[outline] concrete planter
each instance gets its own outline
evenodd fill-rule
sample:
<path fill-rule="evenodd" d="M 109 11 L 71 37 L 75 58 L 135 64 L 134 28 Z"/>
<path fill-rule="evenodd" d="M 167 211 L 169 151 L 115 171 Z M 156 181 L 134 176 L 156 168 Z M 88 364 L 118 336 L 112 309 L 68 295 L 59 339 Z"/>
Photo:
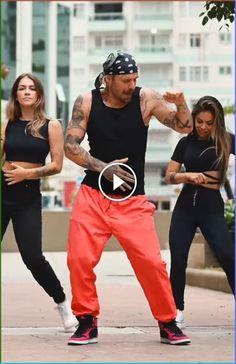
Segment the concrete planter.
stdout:
<path fill-rule="evenodd" d="M 216 258 L 213 252 L 209 246 L 207 242 L 201 234 L 196 234 L 193 242 L 191 247 L 188 262 L 188 267 L 186 273 L 186 283 L 193 286 L 197 286 L 211 289 L 223 291 L 228 293 L 232 293 L 225 274 L 219 266 L 218 260 Z"/>
<path fill-rule="evenodd" d="M 43 226 L 42 236 L 43 244 L 43 251 L 67 251 L 67 245 L 69 221 L 71 210 L 45 210 L 42 212 Z M 167 211 L 168 212 L 155 212 L 154 216 L 156 229 L 157 229 L 161 247 L 161 249 L 168 249 L 168 233 L 170 221 L 171 213 Z M 12 224 L 10 224 L 5 234 L 2 245 L 2 252 L 13 252 L 18 251 L 12 227 Z M 122 249 L 119 243 L 113 235 L 109 240 L 106 245 L 105 250 L 114 251 Z"/>

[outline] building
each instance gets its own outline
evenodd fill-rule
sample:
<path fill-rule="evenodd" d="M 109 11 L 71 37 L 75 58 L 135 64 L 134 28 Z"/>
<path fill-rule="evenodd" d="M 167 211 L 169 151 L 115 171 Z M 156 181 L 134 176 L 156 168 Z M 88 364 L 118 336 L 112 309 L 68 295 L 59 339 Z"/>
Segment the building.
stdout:
<path fill-rule="evenodd" d="M 54 1 L 48 2 L 15 1 L 13 2 L 1 2 L 2 24 L 2 42 L 1 57 L 2 61 L 9 66 L 10 72 L 7 78 L 3 80 L 1 85 L 2 89 L 3 109 L 4 110 L 5 103 L 9 96 L 11 87 L 16 77 L 20 74 L 26 72 L 32 72 L 41 80 L 44 86 L 46 97 L 46 107 L 49 117 L 61 119 L 64 129 L 68 119 L 70 92 L 70 23 L 71 19 L 70 14 L 70 6 L 64 3 Z M 56 175 L 44 180 L 44 186 L 49 184 L 49 188 L 56 188 L 62 195 L 64 187 L 64 180 L 63 175 Z"/>
<path fill-rule="evenodd" d="M 127 50 L 135 56 L 140 68 L 140 77 L 139 84 L 155 89 L 161 93 L 169 89 L 184 90 L 187 102 L 190 107 L 202 96 L 207 94 L 216 96 L 224 106 L 234 104 L 234 28 L 218 31 L 219 23 L 211 21 L 208 25 L 203 27 L 199 15 L 203 10 L 204 2 L 192 1 L 132 1 L 114 2 L 78 1 L 73 3 L 71 37 L 71 102 L 72 104 L 78 95 L 92 88 L 95 78 L 103 70 L 101 66 L 108 54 L 117 49 Z M 166 209 L 172 208 L 179 190 L 176 186 L 166 186 L 164 180 L 165 170 L 174 147 L 180 135 L 163 126 L 155 120 L 150 123 L 146 163 L 146 193 L 153 199 L 159 201 L 159 209 Z"/>
<path fill-rule="evenodd" d="M 92 88 L 95 79 L 102 69 L 102 64 L 109 53 L 118 49 L 126 50 L 135 56 L 140 68 L 140 78 L 138 84 L 152 88 L 162 93 L 170 89 L 183 90 L 190 108 L 200 96 L 208 94 L 215 96 L 226 106 L 234 104 L 234 28 L 219 30 L 218 22 L 211 21 L 203 27 L 199 15 L 203 10 L 204 2 L 192 1 L 116 1 L 112 2 L 90 1 L 11 1 L 1 3 L 2 11 L 2 61 L 10 66 L 10 74 L 7 79 L 2 81 L 2 97 L 7 99 L 10 88 L 16 76 L 23 72 L 33 72 L 43 81 L 46 91 L 47 109 L 49 116 L 61 119 L 65 129 L 74 102 L 78 95 Z M 167 186 L 164 181 L 165 169 L 180 135 L 152 120 L 150 124 L 146 160 L 146 177 L 145 182 L 146 192 L 150 198 L 158 202 L 158 209 L 167 209 L 172 208 L 179 190 L 179 186 Z M 62 174 L 50 177 L 49 184 L 63 194 L 65 183 L 75 182 L 79 184 L 84 173 L 82 168 L 65 159 Z M 231 118 L 228 122 L 232 131 L 234 131 L 234 123 Z M 230 177 L 233 182 L 233 167 L 230 167 Z M 88 146 L 86 139 L 82 144 L 87 150 Z"/>

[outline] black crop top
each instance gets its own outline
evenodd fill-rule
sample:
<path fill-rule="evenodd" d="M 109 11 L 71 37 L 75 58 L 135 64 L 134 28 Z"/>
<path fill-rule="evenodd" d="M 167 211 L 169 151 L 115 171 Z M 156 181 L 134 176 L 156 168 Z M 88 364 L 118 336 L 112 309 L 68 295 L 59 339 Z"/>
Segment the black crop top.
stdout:
<path fill-rule="evenodd" d="M 18 161 L 36 163 L 40 163 L 45 164 L 45 160 L 49 152 L 48 129 L 48 125 L 49 121 L 48 119 L 41 129 L 40 132 L 44 139 L 37 137 L 32 136 L 31 134 L 27 133 L 26 126 L 29 121 L 17 120 L 8 122 L 5 133 L 5 161 Z"/>
<path fill-rule="evenodd" d="M 186 172 L 197 172 L 212 171 L 216 171 L 220 170 L 220 166 L 217 162 L 217 158 L 216 149 L 214 143 L 210 140 L 201 140 L 197 139 L 195 135 L 189 134 L 188 136 L 181 138 L 176 147 L 171 158 L 173 160 L 179 163 L 184 164 Z M 235 137 L 233 134 L 229 133 L 231 142 L 231 148 L 230 153 L 235 154 L 235 147 L 234 143 Z"/>

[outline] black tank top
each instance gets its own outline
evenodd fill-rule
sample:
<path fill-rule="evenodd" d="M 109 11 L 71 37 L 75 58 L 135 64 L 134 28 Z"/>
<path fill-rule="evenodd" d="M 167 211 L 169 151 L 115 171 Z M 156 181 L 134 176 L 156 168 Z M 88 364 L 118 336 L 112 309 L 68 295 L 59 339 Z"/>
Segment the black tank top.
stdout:
<path fill-rule="evenodd" d="M 96 90 L 92 90 L 92 102 L 90 114 L 88 122 L 87 132 L 90 149 L 90 154 L 94 157 L 104 162 L 110 162 L 117 159 L 128 157 L 127 165 L 131 167 L 135 173 L 137 178 L 137 186 L 134 192 L 134 195 L 144 194 L 144 169 L 148 127 L 144 125 L 140 107 L 140 88 L 136 87 L 135 91 L 129 104 L 122 108 L 115 108 L 107 107 L 103 102 L 100 91 Z M 93 171 L 87 170 L 83 183 L 93 188 L 98 189 L 98 181 L 99 173 Z M 129 195 L 130 191 L 125 191 L 117 190 L 113 191 L 113 184 L 105 179 L 102 184 L 104 192 L 111 194 Z"/>
<path fill-rule="evenodd" d="M 35 137 L 28 133 L 26 127 L 28 122 L 23 120 L 16 120 L 8 122 L 5 133 L 5 161 L 18 161 L 36 163 L 40 163 L 44 164 L 49 151 L 48 130 L 48 125 L 49 121 L 48 119 L 41 129 L 40 132 L 44 139 L 37 137 Z"/>

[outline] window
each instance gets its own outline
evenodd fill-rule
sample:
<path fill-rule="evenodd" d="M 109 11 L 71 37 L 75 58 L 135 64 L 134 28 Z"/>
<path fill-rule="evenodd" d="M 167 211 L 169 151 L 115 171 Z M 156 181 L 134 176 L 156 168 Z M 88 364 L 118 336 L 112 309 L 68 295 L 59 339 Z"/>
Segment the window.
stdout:
<path fill-rule="evenodd" d="M 84 18 L 84 4 L 78 3 L 74 5 L 73 9 L 73 13 L 74 17 L 78 18 L 82 19 L 80 18 Z"/>
<path fill-rule="evenodd" d="M 190 47 L 195 48 L 197 48 L 201 46 L 201 38 L 200 34 L 190 34 Z"/>
<path fill-rule="evenodd" d="M 123 36 L 121 35 L 108 35 L 106 36 L 95 36 L 95 47 L 98 48 L 114 48 L 116 49 L 123 48 Z"/>
<path fill-rule="evenodd" d="M 204 81 L 208 81 L 209 80 L 209 76 L 208 67 L 206 66 L 205 65 L 202 69 L 202 80 Z"/>
<path fill-rule="evenodd" d="M 112 47 L 110 48 L 114 47 L 117 48 L 121 47 L 122 49 L 123 45 L 123 41 L 122 36 L 118 36 L 114 35 L 115 36 L 106 36 L 104 40 L 104 46 L 107 47 Z"/>
<path fill-rule="evenodd" d="M 227 44 L 231 43 L 232 40 L 231 33 L 220 33 L 219 36 L 220 43 Z"/>
<path fill-rule="evenodd" d="M 193 67 L 190 67 L 190 81 L 201 81 L 201 67 L 197 66 Z"/>
<path fill-rule="evenodd" d="M 230 75 L 232 74 L 232 70 L 231 66 L 220 66 L 219 69 L 219 74 L 222 75 Z"/>
<path fill-rule="evenodd" d="M 84 51 L 85 47 L 85 40 L 84 36 L 74 36 L 73 39 L 73 50 L 76 51 Z"/>
<path fill-rule="evenodd" d="M 207 82 L 209 79 L 209 70 L 208 66 L 198 67 L 200 66 L 192 66 L 194 67 L 190 67 L 190 81 L 195 82 Z"/>
<path fill-rule="evenodd" d="M 186 34 L 179 34 L 179 45 L 178 43 L 179 47 L 184 48 L 186 47 Z"/>
<path fill-rule="evenodd" d="M 179 70 L 179 81 L 185 81 L 187 80 L 186 67 L 180 67 Z"/>
<path fill-rule="evenodd" d="M 107 20 L 122 19 L 123 4 L 121 3 L 117 3 L 113 2 L 115 3 L 96 3 L 94 4 L 95 20 Z"/>
<path fill-rule="evenodd" d="M 170 33 L 160 32 L 158 32 L 156 38 L 157 44 L 162 45 L 169 45 L 170 43 Z"/>
<path fill-rule="evenodd" d="M 154 87 L 154 88 L 162 86 L 167 88 L 172 86 L 172 70 L 171 65 L 160 63 L 158 67 L 156 67 L 156 64 L 151 64 L 151 63 L 146 65 L 141 63 L 140 68 L 140 81 L 146 85 L 146 87 Z"/>
<path fill-rule="evenodd" d="M 173 11 L 172 10 L 173 5 L 170 3 L 172 2 L 160 1 L 139 1 L 141 2 L 137 2 L 139 9 L 138 9 L 140 14 L 146 14 L 144 15 L 151 14 L 169 14 Z"/>
<path fill-rule="evenodd" d="M 170 33 L 166 32 L 158 32 L 155 34 L 150 33 L 152 32 L 144 32 L 139 35 L 139 43 L 141 48 L 145 50 L 146 49 L 150 49 L 150 47 L 156 47 L 154 48 L 159 50 L 157 51 L 164 52 L 165 52 L 169 50 L 170 42 Z"/>
<path fill-rule="evenodd" d="M 168 210 L 169 212 L 170 208 L 170 201 L 162 201 L 161 204 L 161 210 Z"/>

